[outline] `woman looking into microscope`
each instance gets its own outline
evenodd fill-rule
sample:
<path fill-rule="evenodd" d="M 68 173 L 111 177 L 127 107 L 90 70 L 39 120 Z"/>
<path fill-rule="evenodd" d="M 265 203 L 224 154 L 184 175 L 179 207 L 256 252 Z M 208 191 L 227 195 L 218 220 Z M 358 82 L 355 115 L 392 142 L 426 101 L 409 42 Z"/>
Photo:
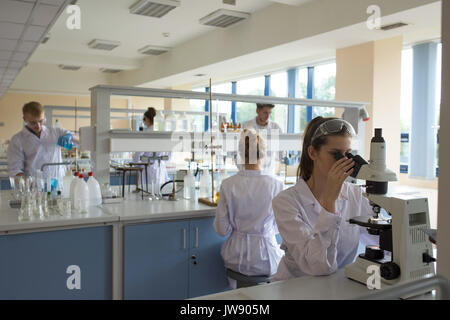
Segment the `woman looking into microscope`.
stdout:
<path fill-rule="evenodd" d="M 351 124 L 341 119 L 317 117 L 308 124 L 305 131 L 301 158 L 298 170 L 298 181 L 296 185 L 281 192 L 272 202 L 278 228 L 283 240 L 281 247 L 286 253 L 280 262 L 277 272 L 272 281 L 282 280 L 307 275 L 327 275 L 353 262 L 356 256 L 360 239 L 360 232 L 365 234 L 362 242 L 378 243 L 377 238 L 368 235 L 364 228 L 348 223 L 349 218 L 363 215 L 372 216 L 372 209 L 367 198 L 363 197 L 361 188 L 344 180 L 353 173 L 354 161 L 344 156 L 351 151 L 351 139 L 355 136 L 355 132 Z M 344 155 L 338 161 L 339 155 Z"/>

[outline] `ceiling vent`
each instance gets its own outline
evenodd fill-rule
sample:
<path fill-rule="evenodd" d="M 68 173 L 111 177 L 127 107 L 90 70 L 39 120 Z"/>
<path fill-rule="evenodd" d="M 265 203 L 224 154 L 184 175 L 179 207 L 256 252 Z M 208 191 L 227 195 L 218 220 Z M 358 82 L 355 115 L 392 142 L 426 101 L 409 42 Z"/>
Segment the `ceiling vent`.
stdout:
<path fill-rule="evenodd" d="M 118 73 L 123 70 L 117 69 L 111 69 L 105 68 L 101 68 L 100 71 L 104 73 L 114 74 L 116 73 Z"/>
<path fill-rule="evenodd" d="M 400 22 L 392 24 L 383 26 L 382 25 L 380 29 L 384 31 L 388 31 L 394 29 L 402 27 L 409 25 L 408 24 Z"/>
<path fill-rule="evenodd" d="M 180 1 L 174 0 L 139 0 L 129 8 L 130 13 L 135 14 L 153 17 L 160 18 L 162 17 L 180 5 Z"/>
<path fill-rule="evenodd" d="M 223 0 L 224 5 L 225 4 L 232 5 L 236 5 L 236 0 Z"/>
<path fill-rule="evenodd" d="M 61 64 L 57 66 L 59 67 L 59 68 L 63 70 L 77 71 L 78 70 L 82 67 L 81 66 L 65 65 Z"/>
<path fill-rule="evenodd" d="M 167 47 L 152 46 L 148 45 L 138 50 L 139 53 L 147 55 L 159 55 L 163 53 L 167 52 L 171 49 Z"/>
<path fill-rule="evenodd" d="M 211 26 L 220 27 L 225 28 L 229 26 L 247 18 L 251 15 L 247 13 L 223 9 L 219 9 L 204 17 L 199 20 L 200 24 Z"/>
<path fill-rule="evenodd" d="M 102 40 L 98 39 L 94 39 L 88 43 L 88 46 L 93 49 L 103 50 L 110 51 L 119 46 L 120 44 L 120 42 L 116 41 Z"/>

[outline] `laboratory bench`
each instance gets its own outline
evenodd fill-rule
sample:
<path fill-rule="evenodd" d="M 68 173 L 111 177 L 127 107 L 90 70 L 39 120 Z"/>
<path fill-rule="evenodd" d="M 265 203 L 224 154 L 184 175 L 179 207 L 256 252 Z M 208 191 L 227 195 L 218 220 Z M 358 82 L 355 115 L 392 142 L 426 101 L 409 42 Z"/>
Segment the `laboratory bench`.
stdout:
<path fill-rule="evenodd" d="M 141 200 L 141 193 L 126 193 L 126 199 L 119 203 L 90 207 L 86 214 L 74 213 L 69 216 L 52 215 L 47 218 L 24 221 L 18 219 L 18 209 L 10 209 L 8 202 L 12 197 L 12 191 L 0 191 L 0 299 L 184 299 L 224 291 L 229 289 L 220 249 L 226 239 L 216 234 L 213 228 L 215 209 L 189 200 L 170 201 L 162 200 Z"/>
<path fill-rule="evenodd" d="M 260 285 L 232 290 L 225 292 L 202 296 L 193 298 L 195 300 L 345 300 L 358 299 L 371 293 L 367 286 L 356 281 L 349 279 L 345 276 L 344 269 L 338 269 L 335 273 L 325 276 L 307 276 L 278 281 Z M 436 295 L 435 291 L 408 298 L 414 300 L 436 300 Z"/>
<path fill-rule="evenodd" d="M 216 209 L 194 201 L 181 199 L 176 201 L 142 199 L 142 193 L 127 193 L 123 202 L 92 207 L 84 214 L 73 212 L 69 217 L 53 215 L 41 220 L 18 221 L 18 209 L 9 208 L 8 200 L 12 198 L 12 191 L 0 191 L 0 299 L 188 299 L 192 298 L 207 299 L 351 299 L 369 292 L 367 287 L 346 278 L 341 269 L 329 276 L 317 277 L 305 277 L 230 291 L 220 250 L 226 239 L 218 235 L 212 227 Z M 424 193 L 424 190 L 400 186 L 391 189 L 409 193 L 414 192 Z M 432 221 L 433 210 L 429 210 Z"/>

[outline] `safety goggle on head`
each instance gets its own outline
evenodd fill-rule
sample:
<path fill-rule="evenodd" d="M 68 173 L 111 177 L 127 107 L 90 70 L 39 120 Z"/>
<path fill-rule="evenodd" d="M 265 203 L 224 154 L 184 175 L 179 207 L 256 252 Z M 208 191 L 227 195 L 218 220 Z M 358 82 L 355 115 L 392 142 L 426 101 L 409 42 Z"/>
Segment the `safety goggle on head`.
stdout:
<path fill-rule="evenodd" d="M 311 144 L 313 144 L 314 140 L 315 140 L 320 137 L 338 133 L 342 131 L 345 128 L 348 133 L 353 137 L 356 136 L 355 130 L 354 129 L 352 125 L 348 122 L 342 119 L 331 119 L 321 124 L 315 131 L 311 139 Z"/>

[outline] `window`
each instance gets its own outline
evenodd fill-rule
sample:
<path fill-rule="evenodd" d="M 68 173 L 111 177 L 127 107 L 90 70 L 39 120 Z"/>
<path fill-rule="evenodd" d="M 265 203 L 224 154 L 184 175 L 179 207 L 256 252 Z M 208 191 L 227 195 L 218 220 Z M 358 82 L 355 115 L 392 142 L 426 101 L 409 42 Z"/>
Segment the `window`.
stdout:
<path fill-rule="evenodd" d="M 297 71 L 297 77 L 296 98 L 305 99 L 307 98 L 308 74 L 307 68 L 302 68 Z M 305 130 L 307 123 L 306 106 L 295 105 L 294 133 L 301 133 Z"/>
<path fill-rule="evenodd" d="M 410 162 L 410 147 L 412 107 L 412 100 L 413 96 L 412 92 L 413 84 L 413 48 L 408 48 L 403 50 L 402 55 L 402 72 L 401 95 L 401 139 L 400 162 L 400 173 L 408 173 L 408 169 Z M 435 137 L 434 141 L 436 150 L 434 165 L 436 169 L 436 177 L 438 173 L 439 145 L 438 137 L 437 137 L 440 121 L 441 84 L 442 60 L 442 44 L 439 44 L 437 48 L 436 69 L 436 88 L 435 111 L 435 123 L 433 127 L 435 130 Z"/>
<path fill-rule="evenodd" d="M 336 63 L 328 63 L 330 64 L 319 65 L 314 67 L 314 99 L 323 100 L 335 100 L 335 89 L 336 67 Z M 313 110 L 313 118 L 319 116 L 326 117 L 330 117 L 334 116 L 335 112 L 335 108 L 321 107 L 314 107 Z"/>
<path fill-rule="evenodd" d="M 243 80 L 237 81 L 237 95 L 264 95 L 265 80 L 264 76 Z M 242 123 L 256 117 L 256 105 L 253 103 L 249 103 L 237 102 L 236 106 L 237 112 L 237 123 Z"/>
<path fill-rule="evenodd" d="M 225 113 L 225 121 L 227 122 L 231 122 L 231 101 L 213 101 L 213 112 Z M 229 83 L 225 83 L 217 85 L 213 85 L 212 88 L 212 92 L 214 93 L 218 93 L 231 94 L 232 92 L 232 87 L 231 82 L 227 82 Z"/>
<path fill-rule="evenodd" d="M 279 73 L 275 73 L 270 76 L 270 96 L 283 97 L 288 97 L 288 81 L 287 72 L 281 72 Z M 277 104 L 273 110 L 271 117 L 271 121 L 275 122 L 280 126 L 283 133 L 287 133 L 288 111 L 288 105 L 281 105 Z"/>

